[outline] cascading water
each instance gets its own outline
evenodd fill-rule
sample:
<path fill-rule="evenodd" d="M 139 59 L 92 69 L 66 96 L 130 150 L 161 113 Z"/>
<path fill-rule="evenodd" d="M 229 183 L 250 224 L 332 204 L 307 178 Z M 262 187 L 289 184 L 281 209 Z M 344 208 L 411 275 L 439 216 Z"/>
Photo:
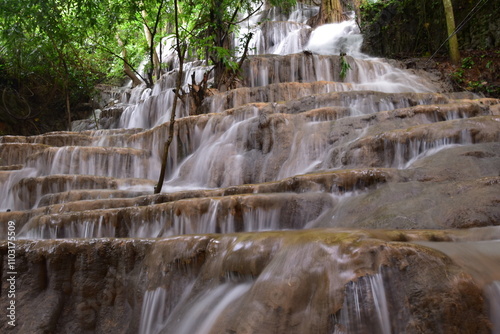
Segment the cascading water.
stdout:
<path fill-rule="evenodd" d="M 161 151 L 167 138 L 177 64 L 166 39 L 162 46 L 162 59 L 169 71 L 152 88 L 136 87 L 120 104 L 102 112 L 109 115 L 123 107 L 122 115 L 107 122 L 119 128 L 25 137 L 3 136 L 0 141 L 1 234 L 5 239 L 9 231 L 5 222 L 15 222 L 18 241 L 19 277 L 20 332 L 252 333 L 396 333 L 411 332 L 442 333 L 500 331 L 497 316 L 499 307 L 498 268 L 488 265 L 498 258 L 499 251 L 470 250 L 467 262 L 458 250 L 466 243 L 498 244 L 498 197 L 500 182 L 500 101 L 463 94 L 438 93 L 434 82 L 361 53 L 362 37 L 354 19 L 313 29 L 305 24 L 320 8 L 301 4 L 289 13 L 274 9 L 262 11 L 242 25 L 243 32 L 253 31 L 250 56 L 242 68 L 241 87 L 205 98 L 202 106 L 206 113 L 190 117 L 188 105 L 178 104 L 176 127 L 167 166 L 168 178 L 160 195 L 150 195 L 159 173 Z M 197 62 L 185 64 L 184 86 L 190 83 L 192 73 L 199 82 L 208 68 Z M 342 61 L 348 62 L 351 69 L 341 76 Z M 1 247 L 3 259 L 8 259 L 8 242 Z M 37 307 L 40 301 L 48 303 L 44 309 Z M 8 301 L 2 296 L 2 310 Z"/>

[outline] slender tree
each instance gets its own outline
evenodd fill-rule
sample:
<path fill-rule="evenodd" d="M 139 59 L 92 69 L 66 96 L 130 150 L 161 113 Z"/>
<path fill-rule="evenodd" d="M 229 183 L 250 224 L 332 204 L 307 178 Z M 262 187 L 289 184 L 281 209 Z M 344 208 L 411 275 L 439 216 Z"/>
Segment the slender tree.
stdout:
<path fill-rule="evenodd" d="M 149 68 L 147 74 L 148 79 L 147 82 L 147 86 L 151 87 L 161 74 L 161 63 L 157 52 L 156 51 L 156 43 L 155 38 L 157 35 L 159 28 L 162 23 L 164 15 L 164 8 L 167 2 L 166 0 L 158 0 L 148 7 L 144 6 L 141 11 L 141 15 L 145 39 L 146 38 L 149 57 Z M 148 20 L 148 11 L 154 14 L 152 21 Z M 176 1 L 175 1 L 174 8 L 176 5 Z"/>
<path fill-rule="evenodd" d="M 326 23 L 332 23 L 341 22 L 343 19 L 343 9 L 340 0 L 323 0 L 322 3 L 322 9 L 320 9 L 324 12 L 325 22 Z"/>
<path fill-rule="evenodd" d="M 345 15 L 343 13 L 343 8 L 340 0 L 321 0 L 320 9 L 319 13 L 308 21 L 308 24 L 314 27 L 325 24 L 330 23 L 334 23 L 341 22 L 345 19 Z"/>
<path fill-rule="evenodd" d="M 174 14 L 175 36 L 174 34 L 175 42 L 175 48 L 179 61 L 179 67 L 176 80 L 176 88 L 174 91 L 175 96 L 171 110 L 171 115 L 169 125 L 169 131 L 167 140 L 164 145 L 160 174 L 158 182 L 154 189 L 154 194 L 160 193 L 163 186 L 167 166 L 169 150 L 171 143 L 172 143 L 175 129 L 175 119 L 178 100 L 180 100 L 183 73 L 183 69 L 186 52 L 186 45 L 181 40 L 182 37 L 180 31 L 179 12 L 178 1 L 174 0 Z"/>
<path fill-rule="evenodd" d="M 144 77 L 142 81 L 139 77 L 141 75 L 136 71 L 133 70 L 128 60 L 127 51 L 126 47 L 124 43 L 120 37 L 119 34 L 116 34 L 116 39 L 118 43 L 122 50 L 121 51 L 121 58 L 123 61 L 123 70 L 126 75 L 132 80 L 133 86 L 137 86 L 141 84 L 144 79 Z"/>
<path fill-rule="evenodd" d="M 445 13 L 447 28 L 449 39 L 449 52 L 451 61 L 457 65 L 460 61 L 460 54 L 459 50 L 458 41 L 455 30 L 455 22 L 453 8 L 451 0 L 443 0 L 443 2 Z"/>

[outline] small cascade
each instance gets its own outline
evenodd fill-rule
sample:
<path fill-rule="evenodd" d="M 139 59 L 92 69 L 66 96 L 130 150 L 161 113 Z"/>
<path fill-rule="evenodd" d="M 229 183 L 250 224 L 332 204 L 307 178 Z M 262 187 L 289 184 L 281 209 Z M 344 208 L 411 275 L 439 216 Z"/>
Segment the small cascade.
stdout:
<path fill-rule="evenodd" d="M 54 206 L 45 215 L 28 218 L 19 234 L 19 238 L 32 239 L 126 237 L 131 238 L 155 238 L 189 234 L 230 233 L 302 228 L 304 223 L 315 219 L 335 205 L 335 197 L 321 193 L 296 194 L 286 192 L 282 194 L 235 195 L 228 198 L 224 197 L 183 199 L 174 202 L 158 203 L 153 206 L 135 206 L 133 201 L 122 199 L 108 203 L 106 208 L 95 207 L 92 202 L 71 203 Z M 74 214 L 73 211 L 89 211 L 84 215 Z M 293 215 L 289 214 L 294 210 L 298 211 Z M 127 203 L 128 207 L 120 207 Z"/>
<path fill-rule="evenodd" d="M 140 86 L 133 89 L 132 94 L 125 109 L 121 115 L 118 124 L 118 128 L 151 128 L 162 124 L 166 122 L 170 119 L 171 109 L 173 102 L 174 94 L 172 90 L 175 86 L 177 72 L 176 70 L 163 75 L 153 88 L 147 88 Z M 206 66 L 202 66 L 198 61 L 187 63 L 184 67 L 183 87 L 185 91 L 189 90 L 187 86 L 191 82 L 193 76 L 196 82 L 201 82 L 205 73 L 210 70 Z M 188 106 L 183 107 L 179 103 L 175 114 L 179 118 L 189 116 L 189 110 Z"/>
<path fill-rule="evenodd" d="M 276 7 L 271 8 L 258 13 L 247 21 L 240 24 L 241 36 L 251 32 L 253 36 L 249 44 L 249 54 L 253 55 L 274 54 L 291 54 L 301 52 L 306 44 L 311 31 L 310 27 L 306 25 L 308 19 L 317 14 L 320 9 L 316 6 L 311 6 L 299 3 L 287 12 Z M 239 39 L 236 37 L 234 42 L 237 47 L 241 47 Z"/>
<path fill-rule="evenodd" d="M 365 332 L 387 334 L 404 332 L 404 328 L 392 329 L 390 317 L 393 313 L 389 311 L 389 306 L 384 285 L 384 280 L 381 273 L 371 276 L 362 277 L 357 281 L 349 285 L 346 290 L 346 295 L 344 303 L 347 306 L 341 312 L 339 319 L 339 324 L 337 330 L 333 333 L 367 333 Z"/>
<path fill-rule="evenodd" d="M 79 147 L 67 146 L 60 148 L 49 148 L 37 154 L 31 155 L 26 161 L 27 167 L 36 167 L 39 171 L 40 175 L 67 174 L 100 175 L 112 175 L 123 178 L 134 177 L 142 177 L 149 178 L 149 175 L 143 171 L 149 170 L 148 165 L 149 152 L 142 150 L 137 150 L 129 148 L 95 147 Z M 81 160 L 89 162 L 85 164 L 81 164 Z"/>
<path fill-rule="evenodd" d="M 0 200 L 0 209 L 2 213 L 8 210 L 14 210 L 27 208 L 22 205 L 22 201 L 23 202 L 18 194 L 15 190 L 19 183 L 23 182 L 25 179 L 34 177 L 37 175 L 37 171 L 33 169 L 24 168 L 20 170 L 8 171 L 0 171 L 1 182 L 0 185 L 0 190 L 4 194 Z"/>
<path fill-rule="evenodd" d="M 147 305 L 147 309 L 143 313 L 149 321 L 145 321 L 141 326 L 140 333 L 158 333 L 181 334 L 197 333 L 204 334 L 210 333 L 212 328 L 220 315 L 235 301 L 239 299 L 243 294 L 247 292 L 251 285 L 247 283 L 239 284 L 226 283 L 218 286 L 212 290 L 208 290 L 198 296 L 192 297 L 186 296 L 177 305 L 166 320 L 153 319 L 149 320 L 150 314 L 161 312 L 161 307 L 158 311 L 157 305 Z"/>
<path fill-rule="evenodd" d="M 169 129 L 178 63 L 167 38 L 157 47 L 166 71 L 153 87 L 139 86 L 113 95 L 113 105 L 103 109 L 98 122 L 103 129 L 77 132 L 57 132 L 35 136 L 0 136 L 0 254 L 3 260 L 2 279 L 6 283 L 9 257 L 9 235 L 15 223 L 16 243 L 16 301 L 19 324 L 12 333 L 129 332 L 148 333 L 291 333 L 454 333 L 458 332 L 500 334 L 499 242 L 500 140 L 500 100 L 475 96 L 470 93 L 447 93 L 425 75 L 361 53 L 363 38 L 354 19 L 313 28 L 306 24 L 320 11 L 318 6 L 300 4 L 288 11 L 269 7 L 241 24 L 241 33 L 253 32 L 250 55 L 243 64 L 239 87 L 205 97 L 197 115 L 190 115 L 189 103 L 178 103 L 173 138 L 167 159 L 166 177 L 161 194 L 153 194 Z M 199 61 L 185 63 L 183 84 L 187 92 L 192 76 L 198 83 L 209 68 Z M 0 332 L 12 330 L 0 321 Z M 2 310 L 8 306 L 5 298 L 0 300 Z"/>
<path fill-rule="evenodd" d="M 343 53 L 357 58 L 361 57 L 366 58 L 360 51 L 363 39 L 360 33 L 359 28 L 353 16 L 351 19 L 340 23 L 327 24 L 320 26 L 313 31 L 307 44 L 306 49 L 313 53 L 327 55 L 339 55 Z"/>
<path fill-rule="evenodd" d="M 472 138 L 469 131 L 463 129 L 458 136 L 458 138 L 444 138 L 436 140 L 432 142 L 418 141 L 410 141 L 410 143 L 402 146 L 400 143 L 396 144 L 393 161 L 392 165 L 397 168 L 408 168 L 414 162 L 421 158 L 435 154 L 440 150 L 455 145 L 463 145 L 472 144 Z M 390 149 L 386 150 L 390 152 Z"/>
<path fill-rule="evenodd" d="M 32 228 L 29 221 L 25 226 L 25 230 L 21 231 L 19 238 L 32 240 L 35 239 L 49 239 L 72 238 L 96 238 L 111 237 L 116 235 L 116 218 L 100 214 L 96 220 L 91 220 L 79 221 L 78 216 L 72 215 L 73 220 L 67 224 L 63 225 L 56 221 L 50 219 L 50 217 L 37 217 L 36 222 L 37 226 Z"/>
<path fill-rule="evenodd" d="M 249 46 L 249 47 L 255 55 L 268 54 L 291 54 L 301 52 L 304 48 L 305 43 L 310 32 L 310 27 L 300 23 L 287 21 L 267 21 L 262 23 L 255 32 L 255 36 Z"/>
<path fill-rule="evenodd" d="M 166 304 L 169 297 L 166 290 L 160 287 L 153 291 L 146 291 L 144 295 L 142 308 L 141 313 L 141 321 L 139 327 L 139 334 L 155 334 L 160 333 L 164 326 L 164 319 L 162 318 L 167 311 L 165 303 Z"/>

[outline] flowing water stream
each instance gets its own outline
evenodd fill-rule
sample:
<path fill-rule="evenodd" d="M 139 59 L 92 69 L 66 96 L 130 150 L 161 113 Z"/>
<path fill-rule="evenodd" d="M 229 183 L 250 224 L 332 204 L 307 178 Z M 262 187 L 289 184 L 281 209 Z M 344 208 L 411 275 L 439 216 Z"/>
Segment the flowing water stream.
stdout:
<path fill-rule="evenodd" d="M 363 38 L 354 19 L 313 29 L 305 23 L 319 8 L 302 4 L 288 14 L 276 9 L 261 11 L 241 28 L 254 33 L 251 55 L 242 68 L 242 87 L 205 98 L 204 114 L 189 116 L 189 108 L 179 103 L 175 133 L 162 194 L 152 195 L 168 130 L 176 71 L 165 74 L 152 89 L 137 87 L 117 99 L 123 112 L 107 121 L 114 129 L 60 132 L 30 137 L 5 136 L 0 139 L 1 236 L 7 236 L 7 221 L 16 222 L 19 261 L 18 291 L 20 326 L 11 332 L 138 333 L 471 333 L 500 332 L 500 251 L 498 244 L 500 237 L 500 101 L 466 94 L 440 93 L 435 81 L 361 53 Z M 186 64 L 184 85 L 194 72 L 198 81 L 207 69 L 198 62 Z M 342 52 L 350 67 L 344 79 L 340 74 Z M 175 65 L 175 56 L 165 53 L 163 60 Z M 42 311 L 35 306 L 44 299 L 47 305 Z M 8 302 L 2 294 L 2 308 Z"/>

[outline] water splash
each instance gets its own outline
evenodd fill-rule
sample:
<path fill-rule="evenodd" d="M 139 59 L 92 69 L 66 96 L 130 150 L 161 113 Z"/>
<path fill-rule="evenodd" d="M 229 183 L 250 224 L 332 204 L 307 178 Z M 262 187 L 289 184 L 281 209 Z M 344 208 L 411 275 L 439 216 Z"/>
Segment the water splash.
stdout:
<path fill-rule="evenodd" d="M 310 39 L 305 49 L 317 54 L 328 55 L 335 55 L 346 54 L 358 58 L 366 58 L 366 55 L 362 54 L 360 50 L 364 39 L 360 33 L 359 28 L 355 20 L 351 19 L 340 23 L 325 24 L 316 28 L 311 34 Z"/>

